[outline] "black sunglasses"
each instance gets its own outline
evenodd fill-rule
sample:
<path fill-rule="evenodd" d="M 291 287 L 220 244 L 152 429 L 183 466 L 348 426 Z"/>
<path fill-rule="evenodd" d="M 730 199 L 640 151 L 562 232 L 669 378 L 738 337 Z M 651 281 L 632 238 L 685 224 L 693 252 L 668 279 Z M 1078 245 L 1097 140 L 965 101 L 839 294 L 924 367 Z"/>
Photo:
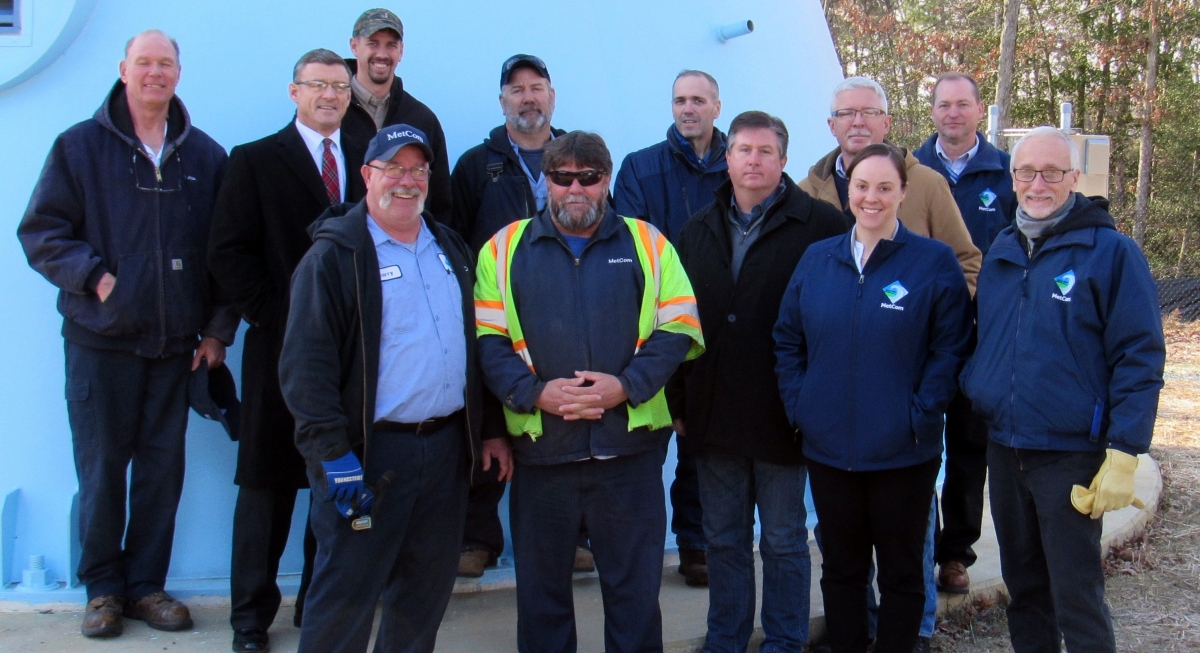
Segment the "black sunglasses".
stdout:
<path fill-rule="evenodd" d="M 544 173 L 547 178 L 557 186 L 568 187 L 576 180 L 584 187 L 592 186 L 600 182 L 605 175 L 601 172 L 596 170 L 587 170 L 576 172 L 572 172 L 559 170 L 549 171 Z"/>

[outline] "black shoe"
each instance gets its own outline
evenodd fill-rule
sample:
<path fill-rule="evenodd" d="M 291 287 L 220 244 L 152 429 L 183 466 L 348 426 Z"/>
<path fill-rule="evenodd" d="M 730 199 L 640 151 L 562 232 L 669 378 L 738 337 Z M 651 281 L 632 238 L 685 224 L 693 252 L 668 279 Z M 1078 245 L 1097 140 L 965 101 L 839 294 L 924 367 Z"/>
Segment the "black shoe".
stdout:
<path fill-rule="evenodd" d="M 265 653 L 270 651 L 269 636 L 266 630 L 257 628 L 235 629 L 232 646 L 232 651 L 237 652 L 248 652 Z"/>
<path fill-rule="evenodd" d="M 685 577 L 685 582 L 688 586 L 697 587 L 708 587 L 708 569 L 706 559 L 706 552 L 702 550 L 685 549 L 681 548 L 679 552 L 680 563 L 677 571 Z"/>
<path fill-rule="evenodd" d="M 913 653 L 931 653 L 931 638 L 925 637 L 919 637 L 917 642 L 913 649 Z"/>

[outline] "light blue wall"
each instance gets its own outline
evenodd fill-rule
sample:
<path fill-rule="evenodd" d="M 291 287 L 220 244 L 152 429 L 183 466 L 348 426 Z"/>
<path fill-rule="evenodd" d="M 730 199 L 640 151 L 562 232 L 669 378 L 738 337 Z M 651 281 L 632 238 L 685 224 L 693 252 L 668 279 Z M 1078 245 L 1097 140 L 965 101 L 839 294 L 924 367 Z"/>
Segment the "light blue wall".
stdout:
<path fill-rule="evenodd" d="M 178 89 L 196 124 L 228 148 L 276 131 L 291 119 L 294 107 L 285 94 L 292 65 L 301 53 L 321 46 L 349 55 L 348 36 L 353 20 L 367 5 L 316 0 L 179 2 L 106 0 L 96 5 L 78 37 L 58 59 L 27 80 L 0 92 L 0 232 L 0 278 L 4 279 L 0 387 L 0 498 L 18 488 L 14 539 L 4 544 L 13 555 L 4 576 L 18 581 L 29 554 L 44 554 L 51 573 L 58 579 L 70 578 L 70 510 L 76 484 L 63 392 L 63 349 L 53 287 L 28 267 L 14 233 L 53 138 L 71 124 L 90 117 L 113 82 L 126 38 L 153 26 L 175 35 L 182 47 L 182 79 Z M 829 90 L 842 77 L 818 1 L 679 2 L 612 0 L 602 3 L 564 3 L 528 10 L 497 2 L 430 2 L 396 8 L 405 22 L 405 54 L 398 70 L 407 89 L 437 112 L 446 131 L 451 160 L 478 142 L 502 119 L 497 104 L 499 63 L 515 52 L 533 53 L 547 61 L 557 92 L 556 127 L 593 129 L 605 137 L 617 162 L 628 152 L 661 140 L 670 120 L 669 93 L 672 77 L 682 68 L 706 69 L 721 82 L 722 128 L 741 111 L 758 108 L 782 117 L 792 131 L 788 172 L 797 179 L 834 144 L 825 123 Z M 228 576 L 235 447 L 214 424 L 193 416 L 188 434 L 188 468 L 171 571 L 174 581 Z M 721 45 L 712 32 L 717 25 L 753 19 L 755 32 Z M 19 49 L 0 46 L 0 77 L 14 66 Z M 299 569 L 299 547 L 290 547 L 282 566 L 286 573 Z M 35 15 L 30 47 L 49 47 Z M 0 600 L 21 598 L 0 588 Z M 236 373 L 241 346 L 230 357 Z"/>

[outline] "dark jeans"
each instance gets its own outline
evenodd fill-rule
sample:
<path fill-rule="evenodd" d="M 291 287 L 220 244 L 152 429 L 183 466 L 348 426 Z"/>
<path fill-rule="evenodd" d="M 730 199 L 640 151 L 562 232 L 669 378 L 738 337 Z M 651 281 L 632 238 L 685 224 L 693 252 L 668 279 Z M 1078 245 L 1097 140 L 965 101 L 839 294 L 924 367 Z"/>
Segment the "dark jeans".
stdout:
<path fill-rule="evenodd" d="M 122 595 L 134 601 L 163 589 L 171 557 L 176 515 L 183 484 L 191 354 L 153 360 L 128 353 L 93 349 L 66 342 L 66 394 L 79 489 L 79 528 L 82 550 L 78 570 L 79 580 L 86 585 L 88 599 L 105 595 Z"/>
<path fill-rule="evenodd" d="M 960 391 L 947 408 L 945 433 L 946 451 L 946 466 L 941 503 L 943 525 L 936 547 L 935 557 L 938 564 L 955 561 L 970 567 L 978 558 L 972 548 L 980 537 L 984 505 L 984 490 L 987 473 L 988 434 L 985 422 L 973 413 L 968 399 Z"/>
<path fill-rule="evenodd" d="M 1088 486 L 1105 458 L 1105 452 L 1067 452 L 1015 449 L 991 442 L 988 453 L 991 507 L 1000 549 L 1002 575 L 1011 597 L 1007 610 L 1011 643 L 1016 653 L 1057 653 L 1064 638 L 1069 653 L 1100 653 L 1116 651 L 1112 623 L 1104 598 L 1105 580 L 1101 565 L 1102 520 L 1093 520 L 1075 510 L 1070 502 L 1072 484 Z"/>
<path fill-rule="evenodd" d="M 507 487 L 507 483 L 498 481 L 499 465 L 493 464 L 487 472 L 482 471 L 481 465 L 477 466 L 475 473 L 475 483 L 470 489 L 468 496 L 467 513 L 461 550 L 484 550 L 495 556 L 500 556 L 504 549 L 504 535 L 498 511 L 498 507 Z M 589 548 L 586 526 L 582 526 L 577 539 L 577 546 Z"/>
<path fill-rule="evenodd" d="M 804 503 L 806 468 L 802 465 L 777 465 L 722 453 L 710 452 L 697 458 L 701 496 L 705 507 L 704 524 L 708 542 L 709 598 L 708 627 L 704 653 L 744 652 L 754 628 L 756 590 L 753 548 L 753 531 L 756 505 L 761 522 L 760 552 L 763 568 L 763 580 L 761 620 L 765 636 L 759 650 L 763 652 L 801 652 L 808 638 L 811 561 L 807 540 L 806 511 Z"/>
<path fill-rule="evenodd" d="M 517 584 L 518 631 L 517 648 L 523 653 L 571 653 L 577 649 L 571 570 L 580 526 L 586 523 L 599 576 L 605 617 L 605 652 L 624 653 L 663 651 L 659 602 L 666 528 L 665 499 L 662 481 L 663 454 L 657 447 L 649 452 L 603 460 L 594 459 L 551 465 L 529 465 L 517 463 L 509 499 Z"/>
<path fill-rule="evenodd" d="M 677 446 L 677 463 L 675 471 L 675 478 L 670 487 L 670 497 L 672 508 L 671 530 L 676 535 L 676 543 L 679 549 L 704 551 L 708 548 L 703 526 L 703 516 L 697 468 L 697 457 Z"/>
<path fill-rule="evenodd" d="M 338 514 L 332 502 L 324 501 L 325 480 L 310 473 L 313 490 L 319 498 L 312 503 L 310 519 L 318 544 L 313 580 L 304 607 L 304 617 L 299 648 L 300 653 L 363 652 L 367 648 L 377 603 L 382 595 L 382 610 L 375 651 L 433 652 L 437 631 L 452 592 L 457 568 L 468 485 L 468 464 L 464 448 L 463 419 L 457 419 L 437 430 L 417 435 L 409 433 L 379 433 L 372 436 L 364 471 L 367 484 L 373 486 L 387 469 L 394 472 L 394 482 L 372 508 L 372 529 L 353 531 L 350 521 Z"/>
<path fill-rule="evenodd" d="M 280 559 L 284 552 L 290 531 L 293 511 L 298 489 L 253 488 L 242 486 L 239 491 L 234 514 L 231 572 L 231 625 L 234 630 L 254 628 L 267 630 L 274 620 L 281 602 L 281 594 L 277 582 Z M 300 590 L 296 601 L 296 612 L 302 612 L 306 591 L 311 579 L 316 547 L 311 525 L 307 519 L 304 540 L 304 560 Z"/>
<path fill-rule="evenodd" d="M 879 615 L 875 653 L 910 653 L 916 644 L 926 600 L 923 567 L 924 542 L 940 459 L 936 458 L 918 465 L 896 469 L 860 472 L 848 471 L 809 461 L 809 473 L 815 507 L 821 520 L 823 544 L 822 587 L 829 643 L 835 653 L 862 653 L 867 647 L 868 621 L 864 587 L 868 586 L 872 547 L 878 559 Z"/>

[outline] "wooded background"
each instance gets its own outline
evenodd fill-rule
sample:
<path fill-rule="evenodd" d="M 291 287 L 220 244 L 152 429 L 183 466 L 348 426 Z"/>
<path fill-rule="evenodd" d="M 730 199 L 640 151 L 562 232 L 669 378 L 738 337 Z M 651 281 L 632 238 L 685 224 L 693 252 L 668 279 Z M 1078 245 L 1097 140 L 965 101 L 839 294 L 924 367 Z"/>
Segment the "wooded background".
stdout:
<path fill-rule="evenodd" d="M 1200 65 L 1200 2 L 1193 0 L 1007 0 L 1016 21 L 1009 127 L 1058 126 L 1060 102 L 1074 102 L 1074 125 L 1089 133 L 1108 134 L 1112 143 L 1109 192 L 1112 212 L 1122 231 L 1139 240 L 1157 278 L 1200 277 Z M 936 75 L 949 70 L 970 73 L 979 83 L 984 104 L 996 103 L 1006 0 L 824 0 L 824 7 L 844 73 L 872 77 L 887 89 L 893 121 L 890 140 L 913 149 L 935 131 L 930 114 L 930 94 Z"/>

